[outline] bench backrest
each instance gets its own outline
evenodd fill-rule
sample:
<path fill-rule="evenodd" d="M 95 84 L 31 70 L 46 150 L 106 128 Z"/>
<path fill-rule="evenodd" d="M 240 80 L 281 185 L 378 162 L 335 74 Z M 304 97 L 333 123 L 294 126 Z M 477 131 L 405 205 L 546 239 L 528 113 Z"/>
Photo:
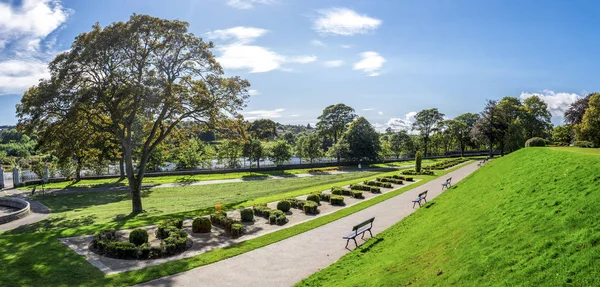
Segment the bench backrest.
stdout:
<path fill-rule="evenodd" d="M 420 193 L 419 193 L 418 197 L 425 198 L 427 195 L 428 190 L 425 191 Z"/>
<path fill-rule="evenodd" d="M 372 218 L 371 218 L 359 224 L 354 226 L 352 230 L 352 231 L 356 231 L 362 227 L 369 224 L 372 224 L 373 220 L 374 222 L 375 217 L 374 217 Z"/>
<path fill-rule="evenodd" d="M 449 183 L 450 181 L 451 183 L 452 177 L 449 178 L 445 181 Z"/>

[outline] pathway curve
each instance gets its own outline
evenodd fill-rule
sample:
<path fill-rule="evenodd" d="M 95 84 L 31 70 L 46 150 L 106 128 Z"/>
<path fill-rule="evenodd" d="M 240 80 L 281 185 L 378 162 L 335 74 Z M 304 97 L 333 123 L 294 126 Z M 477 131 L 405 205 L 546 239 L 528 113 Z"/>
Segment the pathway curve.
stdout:
<path fill-rule="evenodd" d="M 30 213 L 26 216 L 22 218 L 6 223 L 0 225 L 0 231 L 6 231 L 10 230 L 26 225 L 38 222 L 44 220 L 50 213 L 50 209 L 44 205 L 39 202 L 31 200 L 24 196 L 15 196 L 20 198 L 29 202 L 30 204 Z"/>
<path fill-rule="evenodd" d="M 139 286 L 198 286 L 199 282 L 204 286 L 291 286 L 314 273 L 330 265 L 349 252 L 344 246 L 346 242 L 341 237 L 351 231 L 351 227 L 371 217 L 375 217 L 374 225 L 372 231 L 375 236 L 417 210 L 412 208 L 412 200 L 422 191 L 429 190 L 428 198 L 433 199 L 441 193 L 441 185 L 449 177 L 453 178 L 452 182 L 457 183 L 477 169 L 477 163 L 471 163 L 459 169 L 385 201 L 330 223 L 270 245 L 224 260 L 177 274 L 144 283 Z"/>

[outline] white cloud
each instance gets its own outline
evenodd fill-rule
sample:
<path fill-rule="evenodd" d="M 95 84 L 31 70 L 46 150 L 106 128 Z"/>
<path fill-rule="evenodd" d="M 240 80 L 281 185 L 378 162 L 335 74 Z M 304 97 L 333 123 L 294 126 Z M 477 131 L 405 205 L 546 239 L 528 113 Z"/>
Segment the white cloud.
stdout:
<path fill-rule="evenodd" d="M 340 45 L 341 48 L 347 49 L 352 48 L 352 45 Z"/>
<path fill-rule="evenodd" d="M 405 118 L 390 118 L 387 123 L 387 127 L 389 127 L 396 131 L 401 130 L 411 131 L 412 128 L 412 124 L 415 120 L 416 112 L 409 112 L 403 117 Z"/>
<path fill-rule="evenodd" d="M 208 38 L 221 40 L 227 43 L 216 48 L 220 53 L 216 60 L 226 69 L 246 69 L 253 73 L 257 73 L 266 72 L 278 69 L 283 70 L 290 70 L 280 66 L 285 63 L 297 63 L 304 64 L 316 61 L 317 56 L 301 56 L 287 57 L 280 54 L 265 47 L 250 44 L 268 32 L 264 29 L 251 27 L 239 26 L 222 30 L 217 30 L 206 33 Z"/>
<path fill-rule="evenodd" d="M 254 111 L 242 112 L 246 120 L 254 120 L 264 118 L 269 119 L 280 118 L 285 110 L 286 109 L 279 108 L 281 109 L 269 110 L 256 110 Z"/>
<path fill-rule="evenodd" d="M 49 76 L 46 63 L 58 52 L 53 49 L 55 41 L 52 33 L 61 27 L 73 11 L 62 6 L 59 0 L 23 0 L 18 7 L 16 2 L 0 3 L 0 56 L 0 94 L 19 93 L 31 86 L 37 84 L 38 80 Z"/>
<path fill-rule="evenodd" d="M 386 61 L 386 60 L 376 52 L 368 51 L 360 54 L 362 59 L 354 64 L 353 69 L 356 70 L 363 70 L 369 76 L 377 76 L 380 74 L 380 70 L 383 65 Z"/>
<path fill-rule="evenodd" d="M 383 115 L 383 112 L 382 111 L 378 111 L 379 116 L 380 115 Z"/>
<path fill-rule="evenodd" d="M 258 90 L 254 89 L 250 89 L 249 91 L 248 89 L 248 93 L 251 97 L 252 96 L 260 95 L 260 92 Z"/>
<path fill-rule="evenodd" d="M 313 39 L 315 40 L 311 40 L 310 43 L 312 46 L 319 47 L 326 47 L 327 45 L 321 41 L 319 40 Z"/>
<path fill-rule="evenodd" d="M 361 15 L 354 11 L 346 8 L 333 8 L 329 9 L 324 9 L 317 11 L 320 15 L 314 20 L 313 29 L 321 35 L 341 35 L 348 36 L 356 34 L 364 34 L 375 29 L 381 25 L 382 21 L 378 19 L 372 18 L 365 15 Z"/>
<path fill-rule="evenodd" d="M 375 109 L 373 108 L 367 108 L 363 109 L 363 111 L 371 111 Z"/>
<path fill-rule="evenodd" d="M 254 8 L 254 4 L 272 4 L 276 2 L 275 0 L 227 0 L 226 4 L 234 8 L 239 9 L 243 9 L 245 10 Z"/>
<path fill-rule="evenodd" d="M 323 65 L 327 67 L 339 67 L 343 65 L 344 63 L 344 61 L 340 60 L 330 60 L 332 61 L 327 61 L 323 62 Z"/>
<path fill-rule="evenodd" d="M 304 64 L 314 62 L 318 59 L 317 58 L 316 56 L 299 56 L 297 57 L 292 57 L 287 60 L 288 62 L 295 63 L 299 63 Z"/>
<path fill-rule="evenodd" d="M 564 113 L 568 108 L 570 104 L 583 97 L 575 93 L 571 93 L 561 92 L 557 93 L 553 91 L 549 90 L 545 90 L 541 93 L 534 93 L 522 92 L 520 96 L 521 99 L 525 99 L 532 96 L 537 96 L 545 102 L 548 106 L 548 108 L 552 115 L 558 117 L 563 117 Z"/>
<path fill-rule="evenodd" d="M 288 116 L 292 117 L 299 117 L 299 115 L 297 114 L 293 114 Z"/>

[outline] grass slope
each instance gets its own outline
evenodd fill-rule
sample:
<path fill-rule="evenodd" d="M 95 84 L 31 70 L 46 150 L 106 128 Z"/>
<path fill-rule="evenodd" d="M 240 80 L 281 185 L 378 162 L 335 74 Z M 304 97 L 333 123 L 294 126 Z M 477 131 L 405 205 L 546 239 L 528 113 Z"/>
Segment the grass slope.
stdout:
<path fill-rule="evenodd" d="M 527 148 L 491 162 L 417 212 L 380 234 L 334 264 L 299 283 L 299 286 L 499 286 L 600 286 L 600 204 L 600 156 L 543 148 Z"/>

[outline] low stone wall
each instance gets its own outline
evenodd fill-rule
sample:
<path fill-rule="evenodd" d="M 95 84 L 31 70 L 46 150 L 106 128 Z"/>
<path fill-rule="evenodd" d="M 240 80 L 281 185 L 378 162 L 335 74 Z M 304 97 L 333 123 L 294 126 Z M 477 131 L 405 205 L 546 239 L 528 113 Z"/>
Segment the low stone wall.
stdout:
<path fill-rule="evenodd" d="M 6 206 L 18 209 L 17 211 L 1 216 L 0 217 L 0 224 L 8 223 L 8 222 L 16 220 L 24 217 L 30 213 L 30 203 L 24 200 L 16 198 L 0 197 L 0 206 Z"/>

